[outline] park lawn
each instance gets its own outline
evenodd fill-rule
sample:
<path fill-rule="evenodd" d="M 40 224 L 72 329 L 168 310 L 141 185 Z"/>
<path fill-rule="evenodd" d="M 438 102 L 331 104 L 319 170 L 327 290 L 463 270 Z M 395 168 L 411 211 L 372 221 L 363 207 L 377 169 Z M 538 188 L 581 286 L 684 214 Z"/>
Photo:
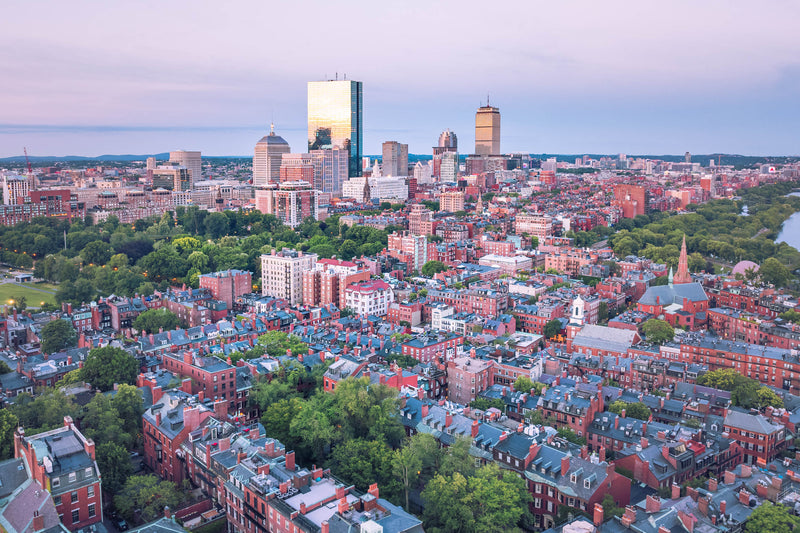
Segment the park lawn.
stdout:
<path fill-rule="evenodd" d="M 58 289 L 58 285 L 56 284 L 45 282 L 37 282 L 33 283 L 28 284 L 35 288 L 37 288 L 55 293 Z"/>
<path fill-rule="evenodd" d="M 26 299 L 26 304 L 31 307 L 39 307 L 42 301 L 53 304 L 56 303 L 54 294 L 38 291 L 28 287 L 8 283 L 0 284 L 0 304 L 9 304 L 11 299 L 16 300 L 24 296 Z"/>

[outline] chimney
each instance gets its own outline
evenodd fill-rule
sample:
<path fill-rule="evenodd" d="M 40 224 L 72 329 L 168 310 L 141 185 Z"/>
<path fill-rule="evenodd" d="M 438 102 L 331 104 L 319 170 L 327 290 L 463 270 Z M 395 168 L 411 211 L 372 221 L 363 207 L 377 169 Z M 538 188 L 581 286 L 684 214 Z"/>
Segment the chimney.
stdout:
<path fill-rule="evenodd" d="M 725 514 L 726 511 L 727 501 L 723 499 L 720 503 L 719 506 L 720 512 L 721 514 Z"/>
<path fill-rule="evenodd" d="M 640 440 L 640 444 L 643 449 L 647 448 L 649 445 L 648 439 L 647 438 L 643 436 Z"/>
<path fill-rule="evenodd" d="M 681 488 L 678 484 L 673 482 L 671 486 L 671 498 L 674 499 L 679 499 L 681 494 Z"/>
<path fill-rule="evenodd" d="M 349 505 L 346 499 L 347 498 L 343 498 L 339 501 L 338 505 L 337 510 L 339 514 L 343 514 L 345 512 L 349 509 Z"/>
<path fill-rule="evenodd" d="M 698 491 L 695 488 L 688 486 L 686 488 L 686 495 L 692 498 L 693 501 L 697 501 L 699 495 Z"/>
<path fill-rule="evenodd" d="M 306 513 L 307 508 L 305 502 L 301 500 L 299 508 L 300 506 L 299 512 L 303 515 L 307 514 Z"/>
<path fill-rule="evenodd" d="M 258 475 L 264 474 L 265 475 L 269 475 L 270 471 L 270 463 L 265 463 L 267 464 L 260 465 L 257 470 Z"/>
<path fill-rule="evenodd" d="M 44 530 L 44 517 L 40 514 L 38 510 L 35 510 L 33 517 L 33 531 L 36 532 Z"/>
<path fill-rule="evenodd" d="M 423 419 L 427 417 L 429 413 L 429 406 L 426 402 L 422 405 L 421 416 Z"/>
<path fill-rule="evenodd" d="M 618 429 L 619 427 L 619 416 L 615 416 L 614 423 L 614 429 Z"/>
<path fill-rule="evenodd" d="M 709 498 L 707 497 L 701 497 L 698 501 L 698 509 L 700 513 L 707 517 L 708 517 Z"/>
<path fill-rule="evenodd" d="M 562 476 L 566 475 L 570 467 L 570 456 L 568 455 L 561 459 L 561 468 L 560 472 Z"/>
<path fill-rule="evenodd" d="M 604 520 L 604 510 L 603 506 L 599 503 L 595 503 L 593 513 L 593 522 L 595 526 L 600 527 Z"/>
<path fill-rule="evenodd" d="M 606 450 L 604 446 L 600 446 L 599 451 L 599 460 L 601 463 L 606 461 Z"/>
<path fill-rule="evenodd" d="M 750 465 L 746 464 L 742 464 L 741 467 L 741 477 L 744 478 L 749 478 L 752 474 L 752 469 Z"/>
<path fill-rule="evenodd" d="M 660 512 L 661 508 L 661 501 L 659 497 L 655 495 L 648 495 L 646 498 L 646 513 L 655 513 Z"/>
<path fill-rule="evenodd" d="M 709 492 L 716 492 L 718 489 L 718 480 L 715 478 L 709 478 L 708 483 L 708 488 Z"/>
<path fill-rule="evenodd" d="M 581 459 L 586 460 L 588 457 L 588 445 L 582 445 L 581 448 L 580 455 Z"/>
<path fill-rule="evenodd" d="M 741 489 L 738 496 L 739 503 L 745 506 L 749 506 L 750 496 L 749 492 L 744 489 Z"/>
<path fill-rule="evenodd" d="M 477 437 L 479 432 L 480 424 L 478 420 L 474 420 L 472 423 L 471 430 L 471 435 L 473 439 Z"/>
<path fill-rule="evenodd" d="M 290 483 L 289 481 L 285 481 L 281 483 L 280 482 L 279 488 L 280 494 L 284 494 L 288 493 L 288 491 Z"/>
<path fill-rule="evenodd" d="M 626 418 L 626 409 L 622 409 L 620 413 L 620 415 L 622 418 Z"/>
<path fill-rule="evenodd" d="M 373 496 L 376 500 L 379 498 L 379 489 L 377 483 L 372 483 L 374 484 L 371 484 L 368 490 L 368 493 Z"/>
<path fill-rule="evenodd" d="M 165 506 L 164 509 L 164 516 L 166 519 L 170 519 L 172 518 L 172 514 L 171 510 L 169 506 Z"/>
<path fill-rule="evenodd" d="M 290 471 L 294 471 L 295 469 L 295 453 L 296 452 L 292 451 L 285 454 L 285 468 Z"/>
<path fill-rule="evenodd" d="M 74 422 L 71 416 L 68 415 L 64 417 L 63 422 L 65 427 L 72 428 Z"/>
<path fill-rule="evenodd" d="M 328 521 L 322 521 L 321 524 L 321 533 L 329 533 L 329 525 Z"/>

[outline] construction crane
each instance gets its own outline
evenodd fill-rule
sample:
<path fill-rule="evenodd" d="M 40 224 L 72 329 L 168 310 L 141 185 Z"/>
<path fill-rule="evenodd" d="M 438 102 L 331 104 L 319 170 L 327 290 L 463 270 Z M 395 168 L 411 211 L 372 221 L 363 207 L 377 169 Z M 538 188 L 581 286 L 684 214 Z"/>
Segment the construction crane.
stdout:
<path fill-rule="evenodd" d="M 33 173 L 32 166 L 28 156 L 26 146 L 23 149 L 26 161 L 28 173 L 29 189 L 31 191 L 35 190 L 35 179 Z"/>

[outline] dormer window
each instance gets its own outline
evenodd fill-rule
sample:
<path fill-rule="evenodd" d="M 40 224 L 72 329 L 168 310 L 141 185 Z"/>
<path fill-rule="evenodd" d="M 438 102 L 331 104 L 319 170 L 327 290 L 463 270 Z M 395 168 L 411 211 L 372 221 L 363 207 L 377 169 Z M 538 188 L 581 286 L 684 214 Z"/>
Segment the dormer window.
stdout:
<path fill-rule="evenodd" d="M 576 473 L 572 473 L 570 476 L 570 480 L 572 483 L 576 483 L 578 477 Z"/>
<path fill-rule="evenodd" d="M 587 479 L 585 480 L 584 481 L 584 488 L 588 489 L 591 488 L 591 480 Z"/>

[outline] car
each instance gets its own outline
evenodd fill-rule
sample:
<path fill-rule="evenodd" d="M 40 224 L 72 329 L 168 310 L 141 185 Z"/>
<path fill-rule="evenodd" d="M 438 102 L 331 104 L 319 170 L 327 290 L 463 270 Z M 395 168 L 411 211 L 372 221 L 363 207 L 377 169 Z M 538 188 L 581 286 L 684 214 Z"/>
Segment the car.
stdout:
<path fill-rule="evenodd" d="M 120 519 L 115 522 L 115 525 L 119 531 L 125 531 L 129 529 L 129 527 L 127 523 L 124 519 Z"/>

